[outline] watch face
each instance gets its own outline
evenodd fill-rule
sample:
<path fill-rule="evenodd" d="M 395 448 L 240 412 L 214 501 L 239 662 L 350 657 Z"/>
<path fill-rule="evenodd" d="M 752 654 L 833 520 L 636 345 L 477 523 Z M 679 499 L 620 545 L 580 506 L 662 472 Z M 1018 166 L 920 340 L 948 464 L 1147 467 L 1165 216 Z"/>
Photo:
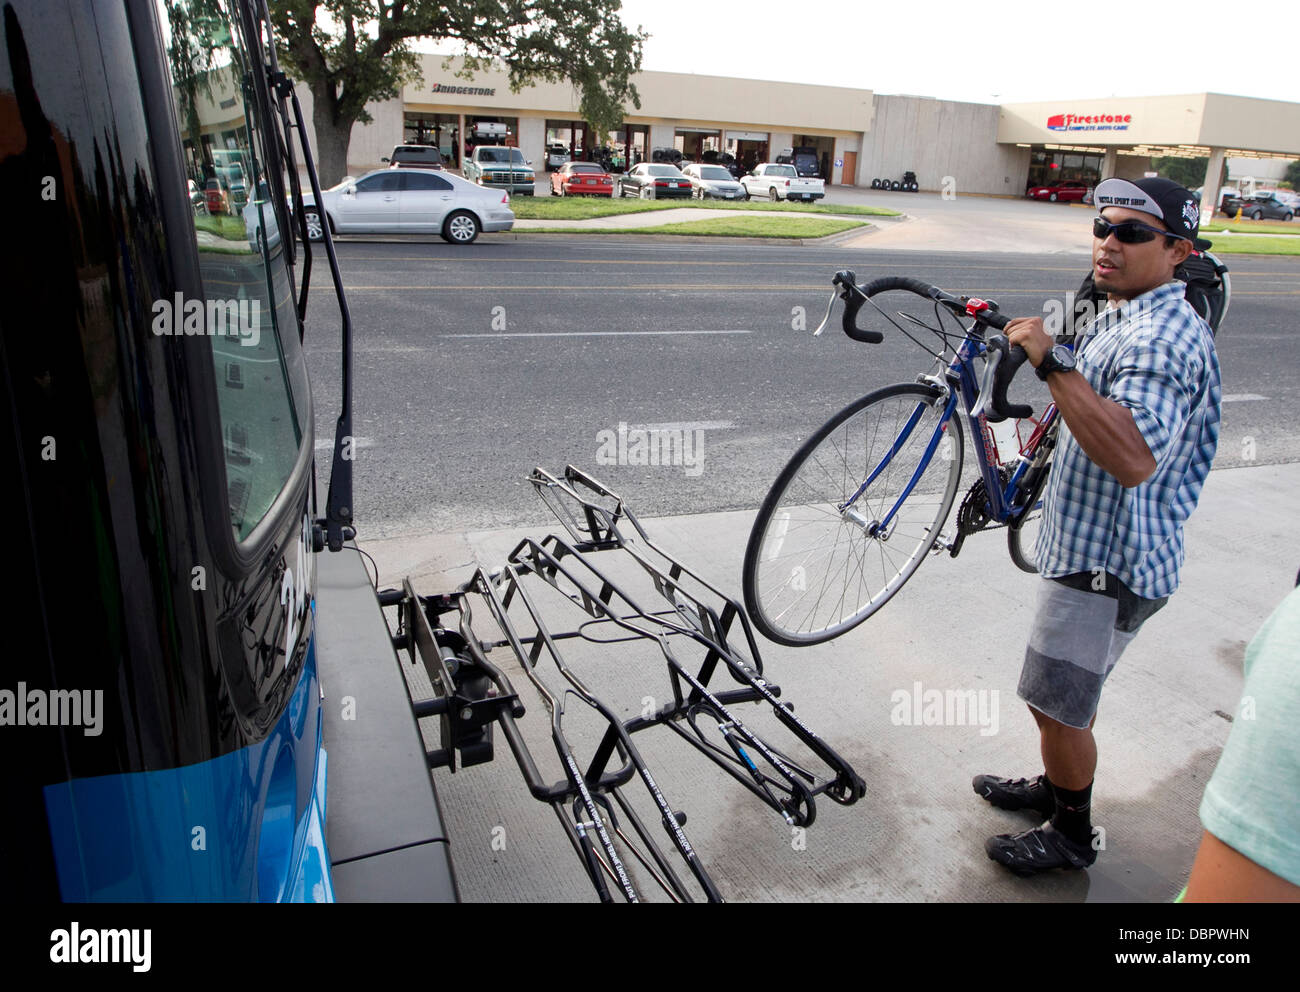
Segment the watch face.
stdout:
<path fill-rule="evenodd" d="M 1056 345 L 1052 350 L 1052 356 L 1059 364 L 1067 369 L 1073 369 L 1075 365 L 1074 355 L 1065 345 Z"/>

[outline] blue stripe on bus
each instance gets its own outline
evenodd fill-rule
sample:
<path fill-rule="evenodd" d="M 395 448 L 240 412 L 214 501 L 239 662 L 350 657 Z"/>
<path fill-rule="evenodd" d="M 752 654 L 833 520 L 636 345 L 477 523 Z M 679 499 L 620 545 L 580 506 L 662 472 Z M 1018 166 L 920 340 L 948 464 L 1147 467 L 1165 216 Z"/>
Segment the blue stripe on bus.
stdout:
<path fill-rule="evenodd" d="M 179 768 L 72 780 L 44 788 L 45 803 L 63 900 L 69 901 L 334 901 L 325 834 L 326 755 L 321 741 L 322 724 L 313 628 L 301 677 L 279 721 L 263 741 L 205 762 Z"/>

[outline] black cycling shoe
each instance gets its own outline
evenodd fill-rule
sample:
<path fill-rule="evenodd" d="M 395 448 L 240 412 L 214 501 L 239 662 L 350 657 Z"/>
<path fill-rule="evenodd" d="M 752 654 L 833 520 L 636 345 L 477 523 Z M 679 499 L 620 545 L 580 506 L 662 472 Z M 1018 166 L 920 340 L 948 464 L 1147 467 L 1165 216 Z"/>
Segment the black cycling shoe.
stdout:
<path fill-rule="evenodd" d="M 1049 821 L 1039 827 L 1014 835 L 997 835 L 986 840 L 985 848 L 989 858 L 1003 865 L 1020 877 L 1055 869 L 1082 869 L 1091 866 L 1096 861 L 1096 851 L 1089 845 L 1080 845 L 1055 829 Z"/>
<path fill-rule="evenodd" d="M 1052 816 L 1056 810 L 1052 790 L 1044 785 L 1042 775 L 1029 779 L 1022 778 L 1013 780 L 987 775 L 980 775 L 973 778 L 972 785 L 975 792 L 993 805 L 1006 810 L 1031 809 L 1046 817 Z"/>

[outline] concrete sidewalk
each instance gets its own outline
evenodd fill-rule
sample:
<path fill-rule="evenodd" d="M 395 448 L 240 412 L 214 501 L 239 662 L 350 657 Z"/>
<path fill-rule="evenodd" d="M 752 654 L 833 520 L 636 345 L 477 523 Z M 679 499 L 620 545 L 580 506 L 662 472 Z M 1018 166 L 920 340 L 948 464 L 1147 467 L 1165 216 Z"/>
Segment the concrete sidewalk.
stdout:
<path fill-rule="evenodd" d="M 685 830 L 726 898 L 735 900 L 1046 901 L 1159 901 L 1172 899 L 1184 883 L 1202 833 L 1196 811 L 1239 702 L 1243 649 L 1263 620 L 1293 586 L 1300 557 L 1295 508 L 1300 464 L 1213 471 L 1187 531 L 1188 557 L 1180 590 L 1136 639 L 1105 688 L 1097 726 L 1099 760 L 1093 822 L 1104 829 L 1105 848 L 1091 871 L 1018 879 L 986 859 L 982 843 L 989 834 L 1024 830 L 1033 820 L 986 806 L 970 790 L 974 774 L 1031 775 L 1041 770 L 1036 730 L 1015 689 L 1038 578 L 1014 569 L 1001 531 L 972 536 L 957 560 L 933 557 L 877 616 L 834 642 L 799 650 L 759 641 L 767 677 L 779 684 L 802 718 L 854 765 L 867 784 L 866 798 L 847 808 L 822 799 L 802 850 L 780 818 L 665 730 L 650 730 L 636 737 L 668 798 L 690 816 Z M 494 763 L 436 777 L 464 898 L 489 901 L 589 900 L 592 892 L 551 811 L 531 798 L 500 736 Z M 497 567 L 521 536 L 560 531 L 557 525 L 525 529 L 408 537 L 362 544 L 379 562 L 382 589 L 409 574 L 422 593 L 446 591 L 471 576 L 476 562 Z M 739 600 L 740 566 L 753 510 L 643 520 L 656 542 Z M 663 663 L 629 663 L 577 640 L 571 663 L 618 712 L 636 713 L 645 697 L 664 691 Z M 977 690 L 992 704 L 983 725 L 916 726 L 899 718 L 898 700 L 933 690 Z M 530 708 L 524 721 L 539 758 L 548 752 L 546 712 L 519 668 L 494 651 Z M 637 492 L 621 493 L 636 510 Z M 778 728 L 769 740 L 784 747 Z"/>

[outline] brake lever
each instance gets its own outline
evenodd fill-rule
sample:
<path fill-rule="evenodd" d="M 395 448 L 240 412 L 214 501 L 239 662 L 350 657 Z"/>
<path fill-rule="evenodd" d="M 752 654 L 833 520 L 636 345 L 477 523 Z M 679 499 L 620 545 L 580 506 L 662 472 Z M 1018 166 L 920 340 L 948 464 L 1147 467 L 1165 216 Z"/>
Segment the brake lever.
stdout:
<path fill-rule="evenodd" d="M 833 309 L 834 303 L 838 295 L 835 291 L 832 291 L 827 307 L 826 313 L 822 321 L 813 333 L 813 337 L 820 336 L 828 325 Z"/>

